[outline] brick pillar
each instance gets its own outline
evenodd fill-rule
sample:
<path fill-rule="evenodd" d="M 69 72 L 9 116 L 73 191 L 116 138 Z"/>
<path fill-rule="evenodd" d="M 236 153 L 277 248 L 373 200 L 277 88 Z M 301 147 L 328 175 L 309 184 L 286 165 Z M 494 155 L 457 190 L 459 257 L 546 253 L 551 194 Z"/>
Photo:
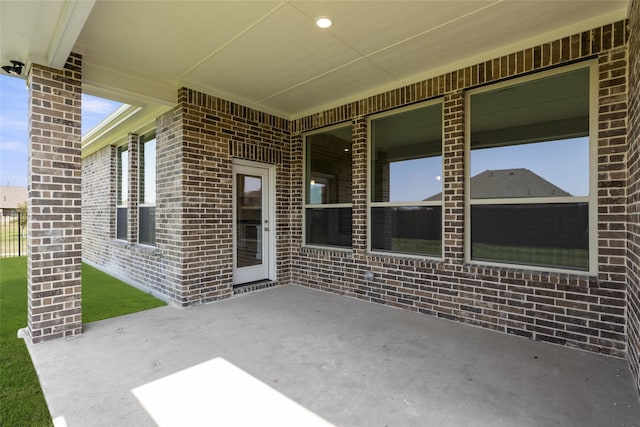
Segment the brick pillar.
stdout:
<path fill-rule="evenodd" d="M 601 287 L 611 290 L 616 289 L 624 292 L 626 285 L 626 208 L 625 204 L 627 172 L 625 153 L 627 146 L 627 99 L 624 95 L 627 91 L 627 47 L 622 47 L 609 50 L 599 55 L 598 73 L 599 77 L 598 90 L 598 152 L 597 156 L 598 174 L 597 236 L 598 240 L 598 274 Z"/>
<path fill-rule="evenodd" d="M 303 207 L 305 201 L 303 200 L 304 176 L 303 136 L 299 134 L 291 136 L 291 161 L 290 179 L 291 181 L 291 195 L 289 225 L 291 223 L 291 246 L 294 260 L 298 259 L 298 252 L 303 242 L 303 220 L 305 213 Z M 292 261 L 295 264 L 291 267 L 294 271 L 292 280 L 296 284 L 298 280 L 296 267 L 297 261 Z"/>
<path fill-rule="evenodd" d="M 353 120 L 352 129 L 352 166 L 353 164 L 352 179 L 352 246 L 355 256 L 364 259 L 367 251 L 367 199 L 368 195 L 367 190 L 367 119 L 364 117 L 358 117 Z"/>
<path fill-rule="evenodd" d="M 464 208 L 465 204 L 464 195 L 465 176 L 464 171 L 464 95 L 462 91 L 445 94 L 443 109 L 444 107 L 444 184 L 443 203 L 444 229 L 444 255 L 446 259 L 460 263 L 464 261 Z"/>
<path fill-rule="evenodd" d="M 82 56 L 72 53 L 62 71 L 33 64 L 29 77 L 29 179 L 27 241 L 28 271 L 28 332 L 33 343 L 79 334 L 82 330 L 81 290 L 81 79 Z"/>
<path fill-rule="evenodd" d="M 135 134 L 128 134 L 128 154 L 129 158 L 128 165 L 128 198 L 127 227 L 128 241 L 133 244 L 138 243 L 138 206 L 139 202 L 138 197 L 139 173 L 139 136 Z"/>

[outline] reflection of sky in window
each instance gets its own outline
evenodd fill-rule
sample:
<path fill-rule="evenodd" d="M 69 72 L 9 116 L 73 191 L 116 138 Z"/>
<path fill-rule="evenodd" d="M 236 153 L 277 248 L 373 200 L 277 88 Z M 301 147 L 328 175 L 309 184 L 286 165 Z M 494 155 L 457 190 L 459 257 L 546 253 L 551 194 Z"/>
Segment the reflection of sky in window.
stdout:
<path fill-rule="evenodd" d="M 589 137 L 578 138 L 547 142 L 471 150 L 471 177 L 487 170 L 494 170 L 526 168 L 560 188 L 575 196 L 587 196 L 589 192 Z"/>
<path fill-rule="evenodd" d="M 434 195 L 442 192 L 442 156 L 432 157 L 390 162 L 390 202 L 421 201 Z"/>
<path fill-rule="evenodd" d="M 144 191 L 145 203 L 152 204 L 156 202 L 156 139 L 144 143 L 145 154 L 144 159 L 145 163 L 144 168 Z"/>
<path fill-rule="evenodd" d="M 127 205 L 128 197 L 128 151 L 124 151 L 120 153 L 121 165 L 120 164 L 121 172 L 121 181 L 120 179 L 121 196 L 120 205 Z"/>

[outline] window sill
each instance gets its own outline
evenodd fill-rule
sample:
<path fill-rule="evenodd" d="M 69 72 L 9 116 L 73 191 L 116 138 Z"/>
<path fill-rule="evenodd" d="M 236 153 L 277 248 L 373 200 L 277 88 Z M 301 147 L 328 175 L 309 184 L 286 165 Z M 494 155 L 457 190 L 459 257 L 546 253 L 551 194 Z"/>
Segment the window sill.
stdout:
<path fill-rule="evenodd" d="M 343 255 L 349 255 L 353 254 L 353 249 L 340 247 L 325 246 L 303 245 L 300 249 L 302 253 L 311 253 L 332 254 L 337 253 Z"/>
<path fill-rule="evenodd" d="M 144 244 L 133 244 L 127 241 L 118 239 L 112 239 L 112 244 L 115 246 L 130 250 L 135 252 L 140 253 L 157 256 L 161 256 L 161 251 L 155 246 Z"/>
<path fill-rule="evenodd" d="M 502 271 L 510 271 L 519 272 L 525 274 L 540 274 L 559 275 L 579 277 L 582 278 L 597 279 L 599 273 L 590 271 L 566 269 L 554 267 L 549 267 L 520 264 L 501 263 L 472 260 L 465 260 L 464 267 L 467 270 L 475 270 L 488 269 Z"/>
<path fill-rule="evenodd" d="M 422 261 L 436 263 L 443 262 L 445 258 L 434 256 L 426 255 L 412 254 L 397 252 L 373 251 L 369 251 L 367 254 L 368 257 L 387 258 L 400 259 L 405 260 L 418 261 Z"/>

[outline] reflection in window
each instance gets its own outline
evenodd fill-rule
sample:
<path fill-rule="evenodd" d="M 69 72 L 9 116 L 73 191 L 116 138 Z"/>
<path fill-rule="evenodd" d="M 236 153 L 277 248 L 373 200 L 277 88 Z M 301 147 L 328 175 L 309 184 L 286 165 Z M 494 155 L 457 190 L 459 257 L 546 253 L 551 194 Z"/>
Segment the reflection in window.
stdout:
<path fill-rule="evenodd" d="M 127 217 L 128 195 L 128 187 L 129 159 L 127 147 L 124 146 L 117 149 L 117 174 L 116 217 L 116 238 L 122 240 L 127 240 Z"/>
<path fill-rule="evenodd" d="M 397 206 L 395 207 L 373 207 L 371 211 L 371 237 L 372 241 L 371 246 L 377 250 L 411 254 L 417 254 L 433 256 L 440 256 L 442 251 L 441 245 L 442 235 L 442 206 Z"/>
<path fill-rule="evenodd" d="M 471 127 L 469 193 L 471 208 L 471 259 L 588 270 L 589 214 L 589 68 L 583 68 L 522 83 L 474 94 L 469 97 Z"/>
<path fill-rule="evenodd" d="M 570 139 L 486 148 L 471 149 L 471 198 L 476 199 L 492 198 L 557 197 L 589 196 L 589 137 L 579 137 Z"/>
<path fill-rule="evenodd" d="M 310 180 L 309 185 L 309 204 L 324 204 L 328 203 L 328 194 L 327 192 L 330 187 L 330 178 L 319 177 L 317 172 L 316 176 Z"/>
<path fill-rule="evenodd" d="M 306 240 L 309 244 L 329 246 L 352 247 L 352 212 L 350 207 L 348 208 L 306 208 L 305 227 Z"/>
<path fill-rule="evenodd" d="M 245 267 L 262 264 L 263 255 L 263 242 L 262 237 L 263 215 L 263 197 L 262 178 L 259 176 L 255 176 L 238 173 L 236 179 L 236 267 Z"/>
<path fill-rule="evenodd" d="M 140 178 L 139 189 L 139 230 L 139 243 L 147 244 L 151 245 L 155 244 L 155 215 L 156 193 L 156 139 L 154 138 L 141 143 L 140 150 L 139 174 Z"/>
<path fill-rule="evenodd" d="M 331 128 L 318 133 L 307 135 L 305 139 L 305 151 L 306 155 L 305 170 L 305 244 L 351 247 L 352 156 L 351 125 Z"/>
<path fill-rule="evenodd" d="M 370 122 L 371 142 L 371 248 L 375 251 L 384 251 L 441 257 L 442 250 L 442 104 L 432 104 L 416 108 L 412 108 L 372 118 Z"/>
<path fill-rule="evenodd" d="M 472 205 L 472 258 L 479 260 L 498 261 L 540 266 L 548 266 L 584 270 L 588 269 L 588 203 L 568 203 L 562 204 Z"/>

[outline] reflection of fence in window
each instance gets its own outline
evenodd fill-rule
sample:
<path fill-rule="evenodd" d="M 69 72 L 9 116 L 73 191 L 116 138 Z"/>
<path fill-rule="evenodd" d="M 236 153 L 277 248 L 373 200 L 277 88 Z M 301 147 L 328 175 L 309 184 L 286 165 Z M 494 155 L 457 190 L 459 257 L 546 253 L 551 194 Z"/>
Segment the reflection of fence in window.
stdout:
<path fill-rule="evenodd" d="M 472 244 L 471 249 L 473 258 L 479 260 L 519 263 L 534 265 L 587 270 L 589 266 L 589 230 L 588 203 L 561 204 L 484 205 L 472 205 Z"/>
<path fill-rule="evenodd" d="M 442 206 L 397 206 L 395 207 L 373 207 L 371 222 L 372 230 L 371 237 L 372 241 L 371 245 L 375 250 L 401 253 L 426 255 L 438 257 L 442 252 Z"/>
<path fill-rule="evenodd" d="M 24 213 L 11 211 L 7 213 L 3 213 L 0 219 L 0 257 L 9 257 L 22 256 L 26 255 L 27 244 L 26 233 L 26 224 L 24 220 Z"/>
<path fill-rule="evenodd" d="M 593 208 L 595 201 L 590 175 L 593 161 L 590 157 L 591 129 L 590 115 L 593 108 L 590 102 L 594 89 L 590 87 L 590 68 L 580 65 L 560 72 L 552 71 L 517 81 L 507 82 L 468 92 L 467 104 L 470 117 L 468 191 L 470 237 L 467 241 L 470 259 L 474 260 L 588 271 L 595 264 L 594 235 L 595 212 Z"/>
<path fill-rule="evenodd" d="M 352 214 L 351 207 L 345 208 L 307 208 L 305 220 L 306 232 L 306 241 L 311 244 L 333 246 L 350 247 L 352 243 Z"/>
<path fill-rule="evenodd" d="M 442 178 L 443 173 L 442 140 L 442 105 L 439 100 L 382 114 L 371 118 L 369 124 L 371 138 L 370 167 L 371 186 L 370 247 L 372 251 L 435 257 L 442 257 Z"/>

